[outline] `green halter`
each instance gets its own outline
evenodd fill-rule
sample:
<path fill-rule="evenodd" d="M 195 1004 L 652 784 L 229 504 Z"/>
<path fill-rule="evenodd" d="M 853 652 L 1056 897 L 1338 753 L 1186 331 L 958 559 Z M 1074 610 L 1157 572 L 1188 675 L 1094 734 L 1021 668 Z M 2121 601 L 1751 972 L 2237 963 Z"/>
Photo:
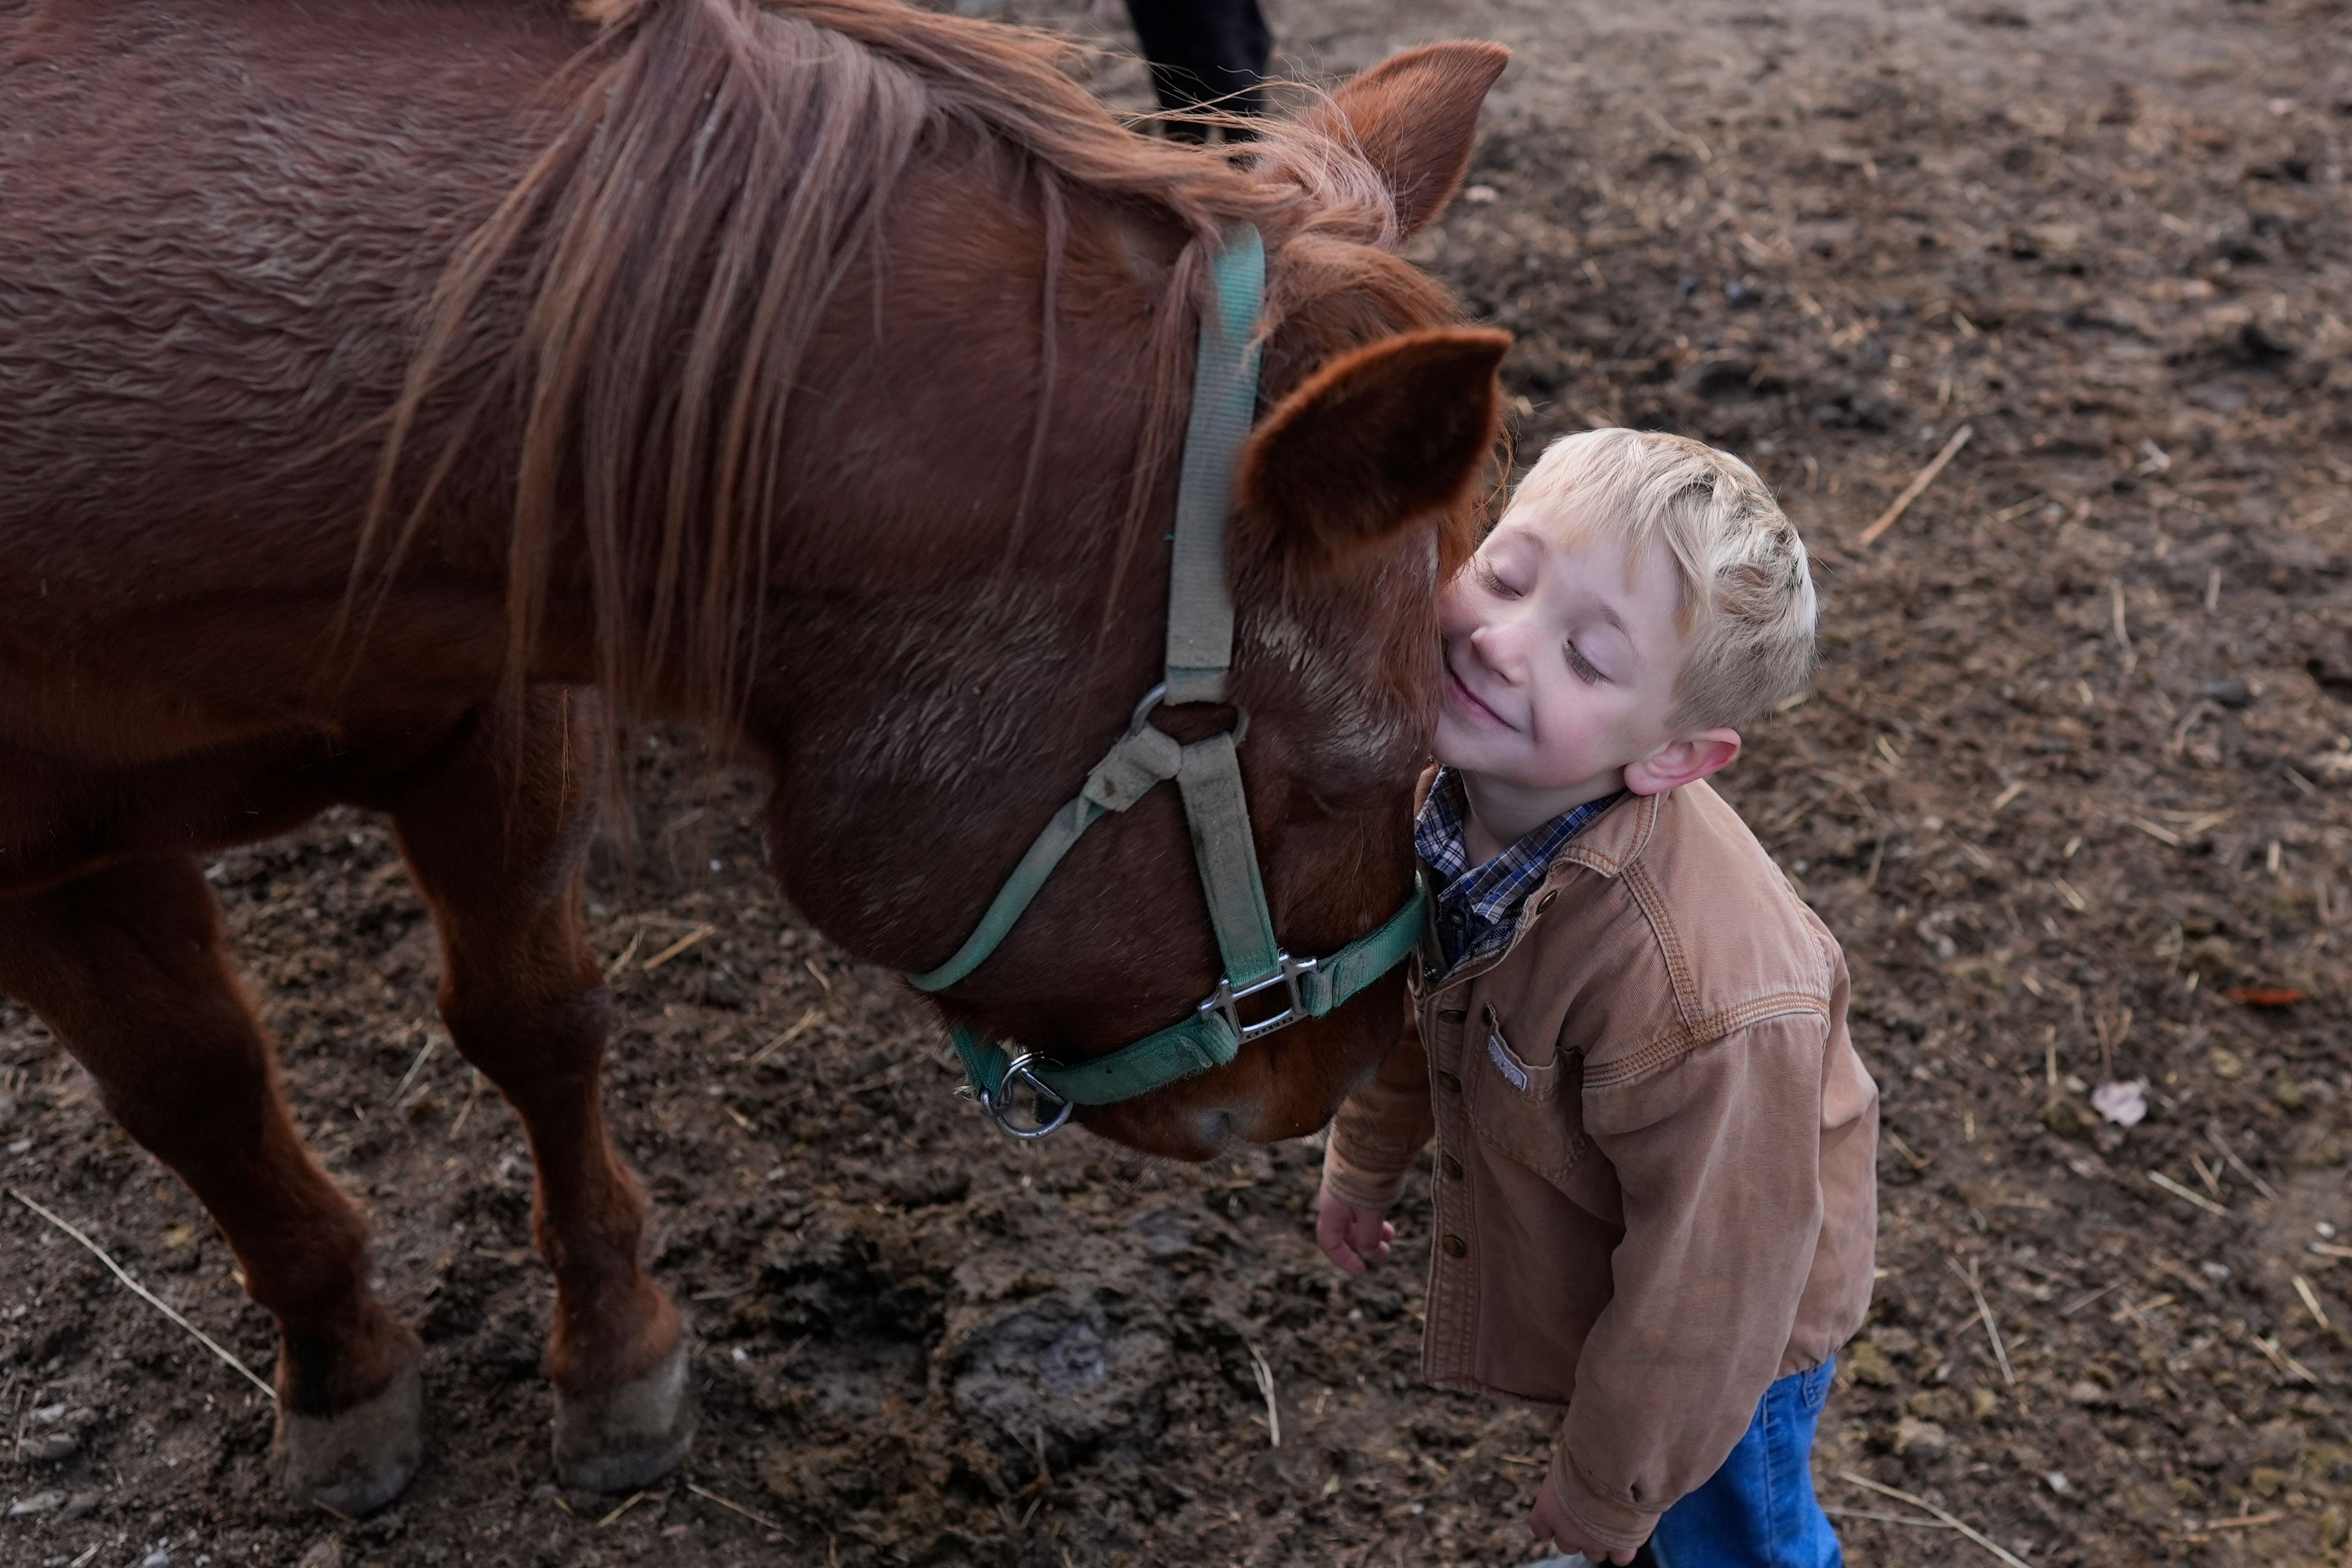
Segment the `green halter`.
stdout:
<path fill-rule="evenodd" d="M 969 975 L 999 946 L 1079 836 L 1108 813 L 1125 811 L 1160 784 L 1173 780 L 1181 794 L 1224 976 L 1191 1016 L 1101 1058 L 1068 1066 L 1049 1064 L 956 1025 L 953 1038 L 974 1091 L 1009 1133 L 1041 1138 L 1065 1123 L 1074 1106 L 1121 1102 L 1231 1061 L 1243 1043 L 1335 1009 L 1404 959 L 1424 929 L 1426 893 L 1421 889 L 1380 929 L 1327 958 L 1293 959 L 1278 944 L 1265 894 L 1236 755 L 1247 714 L 1229 732 L 1183 745 L 1148 721 L 1160 703 L 1223 702 L 1234 630 L 1223 543 L 1235 469 L 1255 412 L 1259 349 L 1255 334 L 1264 290 L 1265 254 L 1259 231 L 1246 224 L 1234 228 L 1213 261 L 1213 309 L 1204 310 L 1174 524 L 1164 680 L 1139 701 L 1129 728 L 1029 847 L 969 938 L 944 964 L 909 978 L 922 991 L 941 992 Z M 1017 1083 L 1034 1095 L 1040 1121 L 1018 1121 L 1012 1100 Z M 1245 1022 L 1241 1005 L 1279 989 L 1279 1009 Z"/>

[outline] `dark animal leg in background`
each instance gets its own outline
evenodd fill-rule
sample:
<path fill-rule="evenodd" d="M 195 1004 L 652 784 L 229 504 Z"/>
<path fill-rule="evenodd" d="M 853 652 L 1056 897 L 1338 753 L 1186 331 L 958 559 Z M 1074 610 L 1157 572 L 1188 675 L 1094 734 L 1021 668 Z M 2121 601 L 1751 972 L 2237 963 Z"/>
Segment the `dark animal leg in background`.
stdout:
<path fill-rule="evenodd" d="M 382 1505 L 413 1475 L 420 1452 L 419 1341 L 376 1300 L 368 1284 L 367 1232 L 360 1211 L 305 1151 L 279 1091 L 271 1047 L 232 974 L 215 896 L 193 857 L 123 862 L 37 894 L 0 901 L 0 990 L 28 1004 L 97 1081 L 108 1110 L 135 1140 L 181 1176 L 223 1230 L 244 1273 L 248 1294 L 278 1319 L 281 1348 L 275 1377 L 288 1487 L 299 1497 L 356 1513 Z"/>
<path fill-rule="evenodd" d="M 610 1003 L 599 963 L 581 931 L 582 870 L 597 811 L 600 757 L 593 698 L 544 686 L 527 692 L 520 713 L 485 717 L 445 763 L 407 786 L 393 813 L 411 873 L 431 909 L 445 956 L 439 1005 L 457 1049 L 499 1089 L 520 1116 L 537 1170 L 534 1236 L 558 1287 L 547 1367 L 558 1394 L 556 1467 L 565 1483 L 608 1490 L 646 1485 L 676 1466 L 691 1437 L 692 1408 L 684 1375 L 687 1349 L 679 1313 L 638 1262 L 646 1201 L 607 1138 L 598 1091 Z"/>
<path fill-rule="evenodd" d="M 1269 60 L 1271 36 L 1257 0 L 1128 0 L 1129 12 L 1149 65 L 1155 93 L 1162 110 L 1179 113 L 1208 104 L 1234 114 L 1259 115 L 1265 111 L 1264 79 Z M 1208 129 L 1199 123 L 1175 120 L 1166 122 L 1168 134 L 1180 140 L 1205 141 Z"/>

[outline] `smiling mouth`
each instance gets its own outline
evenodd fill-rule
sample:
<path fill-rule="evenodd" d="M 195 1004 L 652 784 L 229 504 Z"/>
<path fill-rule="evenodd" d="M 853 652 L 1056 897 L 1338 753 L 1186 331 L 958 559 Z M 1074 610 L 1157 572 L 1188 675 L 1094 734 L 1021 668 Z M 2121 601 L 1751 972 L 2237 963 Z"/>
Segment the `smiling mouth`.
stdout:
<path fill-rule="evenodd" d="M 1455 673 L 1450 657 L 1444 660 L 1444 689 L 1454 704 L 1473 717 L 1481 719 L 1506 729 L 1512 728 L 1497 713 L 1475 696 Z"/>

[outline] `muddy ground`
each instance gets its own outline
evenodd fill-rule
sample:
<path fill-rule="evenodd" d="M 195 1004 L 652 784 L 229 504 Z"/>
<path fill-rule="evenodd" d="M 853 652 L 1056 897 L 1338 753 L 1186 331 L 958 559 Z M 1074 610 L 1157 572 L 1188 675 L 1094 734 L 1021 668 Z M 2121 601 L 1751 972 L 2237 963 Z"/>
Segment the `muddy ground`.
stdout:
<path fill-rule="evenodd" d="M 1465 198 L 1418 250 L 1480 314 L 1520 334 L 1508 369 L 1521 447 L 1593 421 L 1683 429 L 1750 455 L 1815 542 L 1829 604 L 1819 690 L 1758 736 L 1727 788 L 1848 946 L 1857 1040 L 1886 1091 L 1882 1279 L 1825 1422 L 1816 1471 L 1857 1563 L 1990 1563 L 1984 1546 L 1853 1476 L 1927 1500 L 2032 1564 L 2342 1564 L 2352 1492 L 2352 1207 L 2345 999 L 2352 991 L 2351 232 L 2343 178 L 2352 128 L 2352 10 L 2341 2 L 1603 6 L 1557 0 L 1274 0 L 1290 66 L 1335 73 L 1428 36 L 1496 36 L 1516 46 Z M 1424 1218 L 1408 1203 L 1397 1264 L 1361 1284 L 1324 1267 L 1306 1223 L 1318 1154 L 1297 1144 L 1189 1170 L 1143 1163 L 1082 1134 L 1017 1147 L 957 1100 L 932 1027 L 893 977 L 845 962 L 782 908 L 759 865 L 750 780 L 707 788 L 689 737 L 655 736 L 638 762 L 641 862 L 633 886 L 601 863 L 593 924 L 622 996 L 607 1100 L 657 1206 L 655 1267 L 696 1316 L 705 1426 L 686 1473 L 628 1508 L 551 1487 L 537 1353 L 550 1289 L 528 1246 L 529 1176 L 514 1121 L 437 1036 L 430 938 L 379 824 L 352 816 L 220 860 L 214 873 L 315 1149 L 377 1215 L 383 1288 L 429 1342 L 433 1452 L 398 1506 L 358 1526 L 289 1509 L 265 1485 L 269 1412 L 247 1386 L 18 1203 L 0 1217 L 0 1559 L 11 1563 L 450 1563 L 1514 1564 L 1549 1436 L 1535 1415 L 1414 1385 Z M 258 1368 L 271 1343 L 200 1210 L 114 1129 L 37 1024 L 0 1007 L 0 1179 L 89 1229 L 132 1273 Z M 1875 545 L 1860 534 L 1962 426 L 1972 438 Z M 2147 1120 L 2110 1126 L 2088 1100 L 2103 1080 L 2145 1083 Z M 1077 5 L 1038 0 L 1024 15 L 1101 31 Z M 1137 103 L 1136 68 L 1109 65 L 1102 89 Z"/>

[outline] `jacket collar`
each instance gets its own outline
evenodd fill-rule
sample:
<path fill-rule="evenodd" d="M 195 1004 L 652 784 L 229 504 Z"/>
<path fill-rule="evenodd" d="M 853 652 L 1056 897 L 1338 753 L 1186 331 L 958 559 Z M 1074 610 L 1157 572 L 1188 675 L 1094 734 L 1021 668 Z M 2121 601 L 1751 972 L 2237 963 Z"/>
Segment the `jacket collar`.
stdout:
<path fill-rule="evenodd" d="M 1644 795 L 1627 795 L 1553 856 L 1547 884 L 1559 879 L 1564 867 L 1572 865 L 1613 879 L 1642 857 L 1651 840 L 1664 803 L 1672 792 Z M 1439 768 L 1432 762 L 1418 780 L 1414 794 L 1415 817 L 1424 805 Z"/>
<path fill-rule="evenodd" d="M 1624 796 L 1552 858 L 1552 879 L 1556 879 L 1564 866 L 1572 865 L 1613 879 L 1640 858 L 1649 845 L 1667 794 Z"/>

